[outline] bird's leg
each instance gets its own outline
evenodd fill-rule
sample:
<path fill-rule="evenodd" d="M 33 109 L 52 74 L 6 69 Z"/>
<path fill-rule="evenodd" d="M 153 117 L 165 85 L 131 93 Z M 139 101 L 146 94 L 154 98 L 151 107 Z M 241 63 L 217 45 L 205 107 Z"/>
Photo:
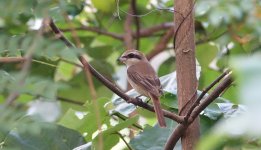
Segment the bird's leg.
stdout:
<path fill-rule="evenodd" d="M 138 96 L 134 98 L 139 99 L 141 100 L 140 97 L 145 95 L 140 95 L 142 94 L 138 95 Z M 147 104 L 150 100 L 150 97 L 148 101 L 146 101 Z"/>
<path fill-rule="evenodd" d="M 149 99 L 145 102 L 148 103 L 150 103 L 148 102 L 152 99 L 151 98 L 147 98 Z"/>
<path fill-rule="evenodd" d="M 139 98 L 144 95 L 139 94 L 141 95 L 139 95 L 135 98 Z"/>
<path fill-rule="evenodd" d="M 143 100 L 139 97 L 144 96 L 140 94 L 141 95 L 139 95 L 136 97 L 134 98 L 140 101 L 141 101 Z"/>

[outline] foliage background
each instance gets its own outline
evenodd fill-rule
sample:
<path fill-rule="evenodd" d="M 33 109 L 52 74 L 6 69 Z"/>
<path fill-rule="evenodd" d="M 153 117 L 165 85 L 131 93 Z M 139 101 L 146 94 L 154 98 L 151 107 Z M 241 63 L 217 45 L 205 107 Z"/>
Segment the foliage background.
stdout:
<path fill-rule="evenodd" d="M 94 148 L 99 146 L 97 116 L 102 121 L 103 149 L 112 149 L 116 145 L 126 150 L 129 146 L 135 149 L 161 148 L 176 123 L 168 121 L 168 129 L 161 129 L 156 125 L 154 114 L 138 108 L 134 115 L 130 113 L 133 107 L 118 106 L 112 103 L 113 93 L 93 77 L 99 110 L 99 116 L 95 111 L 89 87 L 81 68 L 77 66 L 77 56 L 85 53 L 91 65 L 108 78 L 119 83 L 122 88 L 126 90 L 126 81 L 123 77 L 124 67 L 115 61 L 125 49 L 124 38 L 126 31 L 123 27 L 127 17 L 131 16 L 128 11 L 131 1 L 125 0 L 94 0 L 90 1 L 76 0 L 53 1 L 49 0 L 11 0 L 7 1 L 0 1 L 0 61 L 10 57 L 23 58 L 32 54 L 32 61 L 30 70 L 23 71 L 23 62 L 12 63 L 0 62 L 0 115 L 0 147 L 4 149 L 72 149 L 83 145 L 87 148 Z M 199 149 L 260 149 L 261 122 L 257 120 L 259 113 L 261 81 L 260 53 L 261 45 L 261 2 L 256 0 L 242 0 L 220 1 L 197 0 L 195 4 L 196 30 L 196 56 L 201 68 L 199 83 L 199 90 L 203 89 L 219 76 L 225 68 L 233 68 L 236 81 L 234 85 L 225 92 L 222 97 L 208 107 L 201 116 L 202 139 L 199 145 Z M 150 56 L 159 44 L 161 39 L 170 28 L 173 21 L 173 0 L 141 0 L 136 2 L 138 16 L 141 30 L 163 24 L 167 26 L 151 33 L 147 36 L 140 35 L 139 50 Z M 173 45 L 171 37 L 157 56 L 156 63 L 159 67 L 157 71 L 160 77 L 175 71 L 175 58 L 173 54 Z M 81 43 L 81 48 L 67 48 L 64 43 L 56 39 L 49 27 L 40 28 L 42 19 L 52 17 L 65 36 L 76 45 L 75 37 L 70 29 L 74 28 Z M 177 111 L 176 93 L 172 92 L 162 97 L 163 107 L 172 111 Z M 18 96 L 12 106 L 6 107 L 5 102 L 12 93 L 18 93 Z M 130 26 L 135 34 L 136 26 L 133 22 Z M 134 37 L 134 43 L 138 39 Z M 124 145 L 123 139 L 127 141 Z M 161 59 L 162 63 L 157 63 Z M 233 130 L 235 126 L 238 130 Z M 170 80 L 171 77 L 164 80 Z"/>

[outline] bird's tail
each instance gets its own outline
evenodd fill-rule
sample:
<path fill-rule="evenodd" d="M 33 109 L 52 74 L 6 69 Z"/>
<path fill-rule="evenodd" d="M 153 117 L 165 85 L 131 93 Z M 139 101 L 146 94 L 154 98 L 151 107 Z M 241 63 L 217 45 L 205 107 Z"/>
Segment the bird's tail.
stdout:
<path fill-rule="evenodd" d="M 166 123 L 164 117 L 163 112 L 161 108 L 159 99 L 158 97 L 151 94 L 150 95 L 150 96 L 152 100 L 154 107 L 155 111 L 159 126 L 163 128 L 166 127 Z"/>

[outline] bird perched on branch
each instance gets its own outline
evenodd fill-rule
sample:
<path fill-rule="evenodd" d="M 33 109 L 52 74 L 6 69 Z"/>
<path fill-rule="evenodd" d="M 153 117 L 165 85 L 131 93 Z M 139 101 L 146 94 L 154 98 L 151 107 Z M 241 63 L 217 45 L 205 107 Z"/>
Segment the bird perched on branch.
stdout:
<path fill-rule="evenodd" d="M 159 126 L 162 127 L 166 127 L 166 123 L 164 117 L 163 112 L 160 106 L 160 101 L 159 97 L 162 95 L 162 85 L 161 87 L 160 81 L 156 73 L 147 59 L 144 54 L 139 51 L 135 50 L 126 50 L 121 56 L 118 60 L 123 63 L 127 66 L 127 77 L 128 81 L 133 88 L 140 94 L 150 98 L 152 100 L 154 107 Z"/>

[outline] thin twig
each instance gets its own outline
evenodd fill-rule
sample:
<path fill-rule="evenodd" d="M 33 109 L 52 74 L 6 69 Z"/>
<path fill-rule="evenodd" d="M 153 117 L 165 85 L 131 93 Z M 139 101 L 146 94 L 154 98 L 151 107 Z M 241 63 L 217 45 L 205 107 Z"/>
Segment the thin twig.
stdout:
<path fill-rule="evenodd" d="M 186 102 L 186 104 L 183 105 L 183 107 L 181 109 L 180 108 L 179 115 L 181 115 L 182 113 L 185 109 L 187 107 L 187 105 L 191 103 L 192 99 L 194 99 L 196 95 L 197 96 L 197 88 L 195 89 L 194 94 L 192 94 L 192 96 L 189 98 L 189 100 Z M 195 86 L 198 87 L 198 86 Z M 185 121 L 187 121 L 185 120 Z M 185 117 L 186 117 L 186 116 Z M 185 118 L 184 118 L 185 119 Z"/>
<path fill-rule="evenodd" d="M 55 24 L 51 18 L 50 22 L 49 26 L 50 26 L 52 30 L 55 34 L 56 37 L 64 42 L 66 46 L 70 47 L 74 47 L 74 46 L 70 41 L 66 39 L 62 32 L 60 30 Z"/>
<path fill-rule="evenodd" d="M 67 98 L 59 97 L 57 97 L 57 101 L 58 100 L 65 102 L 74 104 L 79 105 L 84 105 L 84 103 L 79 101 L 72 100 Z"/>
<path fill-rule="evenodd" d="M 187 120 L 190 116 L 192 112 L 195 108 L 198 104 L 199 106 L 200 101 L 205 95 L 205 93 L 206 95 L 208 91 L 212 88 L 222 79 L 229 73 L 229 70 L 227 70 L 223 73 L 216 79 L 206 88 L 204 89 L 200 95 L 189 109 L 187 112 L 186 117 L 183 119 Z"/>
<path fill-rule="evenodd" d="M 22 63 L 27 59 L 24 57 L 1 57 L 0 59 L 0 63 Z M 32 62 L 37 63 L 48 66 L 55 68 L 59 68 L 58 67 L 57 65 L 42 61 L 36 59 L 32 59 Z M 74 62 L 69 61 L 64 59 L 59 59 L 65 62 L 80 68 L 83 68 L 83 66 Z M 67 68 L 63 68 L 61 69 L 65 69 Z"/>
<path fill-rule="evenodd" d="M 169 8 L 157 8 L 153 9 L 148 12 L 144 14 L 138 14 L 134 15 L 136 14 L 132 14 L 123 10 L 118 7 L 118 10 L 130 16 L 134 17 L 138 17 L 139 18 L 144 17 L 156 11 L 163 10 L 164 11 L 168 11 L 172 13 L 175 12 L 181 14 L 181 13 Z"/>
<path fill-rule="evenodd" d="M 118 134 L 119 136 L 123 141 L 128 148 L 129 150 L 133 150 L 126 140 L 124 138 L 119 132 L 116 132 L 117 136 Z"/>
<path fill-rule="evenodd" d="M 75 66 L 81 68 L 83 68 L 83 66 L 77 63 L 73 62 L 63 59 L 60 59 L 63 61 L 67 63 Z"/>
<path fill-rule="evenodd" d="M 118 112 L 114 112 L 110 115 L 114 115 L 123 120 L 124 120 L 124 121 L 128 119 L 129 118 L 125 116 Z M 134 123 L 133 126 L 141 130 L 143 130 L 142 125 L 141 127 L 138 123 Z"/>
<path fill-rule="evenodd" d="M 136 49 L 139 50 L 140 40 L 140 25 L 139 18 L 135 16 L 134 19 L 135 19 L 136 29 Z M 134 16 L 135 15 L 137 14 L 136 1 L 136 0 L 132 0 L 131 3 L 132 8 Z"/>
<path fill-rule="evenodd" d="M 192 112 L 190 116 L 188 121 L 189 123 L 193 122 L 197 115 L 199 115 L 201 111 L 202 111 L 213 101 L 220 96 L 221 93 L 224 93 L 222 92 L 228 88 L 226 87 L 228 87 L 232 84 L 233 80 L 231 74 L 231 73 L 227 75 L 226 76 L 220 84 L 203 100 L 202 101 L 200 104 L 201 105 L 196 106 Z"/>
<path fill-rule="evenodd" d="M 86 63 L 82 65 L 88 65 L 90 71 L 94 77 L 95 77 L 101 82 L 109 89 L 127 102 L 130 103 L 135 104 L 133 105 L 139 106 L 150 111 L 155 112 L 154 108 L 153 106 L 143 102 L 142 100 L 138 98 L 134 98 L 130 97 L 126 94 L 120 89 L 116 87 L 114 83 L 113 83 L 103 76 L 98 72 L 86 61 Z M 54 23 L 52 20 L 50 23 L 50 26 L 54 33 L 59 35 L 60 37 L 59 39 L 63 41 L 68 47 L 73 47 L 73 46 L 69 40 L 65 38 L 65 37 L 61 31 L 59 29 Z M 163 109 L 164 116 L 173 120 L 174 120 L 179 123 L 183 122 L 184 118 L 183 116 L 178 116 L 178 115 L 174 113 Z M 85 60 L 84 57 L 83 60 Z"/>

